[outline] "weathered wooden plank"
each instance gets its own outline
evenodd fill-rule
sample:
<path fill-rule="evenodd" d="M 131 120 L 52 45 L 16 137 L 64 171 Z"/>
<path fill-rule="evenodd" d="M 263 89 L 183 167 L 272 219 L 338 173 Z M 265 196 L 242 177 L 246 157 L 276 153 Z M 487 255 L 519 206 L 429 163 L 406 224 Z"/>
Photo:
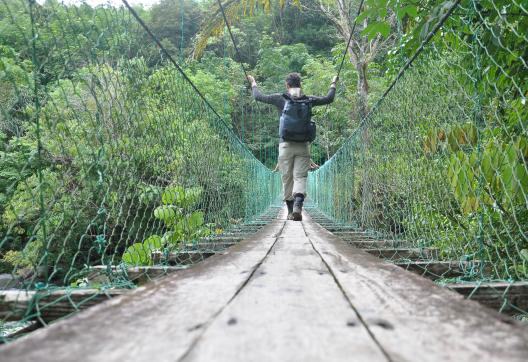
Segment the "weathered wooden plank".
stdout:
<path fill-rule="evenodd" d="M 481 283 L 450 283 L 443 286 L 460 294 L 467 298 L 478 302 L 486 306 L 506 314 L 512 315 L 524 313 L 528 312 L 528 282 L 485 282 Z"/>
<path fill-rule="evenodd" d="M 201 335 L 204 329 L 239 292 L 265 257 L 275 242 L 285 222 L 277 220 L 265 227 L 252 238 L 243 241 L 227 250 L 225 254 L 213 256 L 187 269 L 153 282 L 146 286 L 135 289 L 131 294 L 116 298 L 89 309 L 84 312 L 40 330 L 0 348 L 1 362 L 58 361 L 68 361 L 79 359 L 86 361 L 178 361 Z"/>
<path fill-rule="evenodd" d="M 322 225 L 322 226 L 326 228 L 328 231 L 333 232 L 341 232 L 339 233 L 346 232 L 352 232 L 357 233 L 357 227 L 353 226 L 339 225 L 334 224 L 336 223 L 328 223 L 330 224 Z"/>
<path fill-rule="evenodd" d="M 359 240 L 354 240 L 350 241 L 350 240 L 344 241 L 348 244 L 355 248 L 364 249 L 392 249 L 404 246 L 392 240 L 379 240 L 373 239 L 361 240 L 357 239 Z"/>
<path fill-rule="evenodd" d="M 438 250 L 429 248 L 384 248 L 379 249 L 365 249 L 365 253 L 366 252 L 377 257 L 392 260 L 404 259 L 415 260 L 423 260 L 438 259 Z"/>
<path fill-rule="evenodd" d="M 0 339 L 0 344 L 6 343 L 18 337 L 34 331 L 44 326 L 38 321 L 30 321 L 24 325 L 16 328 L 9 328 L 9 323 L 15 323 L 13 322 L 7 322 L 3 327 L 7 326 L 8 329 L 12 329 L 12 331 L 7 331 Z M 5 333 L 5 328 L 4 331 Z"/>
<path fill-rule="evenodd" d="M 355 232 L 346 231 L 340 232 L 342 231 L 336 231 L 332 233 L 346 241 L 359 240 L 375 240 L 380 239 L 368 233 L 364 232 L 354 231 Z"/>
<path fill-rule="evenodd" d="M 129 267 L 125 269 L 119 266 L 114 266 L 98 265 L 90 268 L 90 271 L 87 276 L 87 279 L 91 281 L 105 281 L 100 279 L 105 277 L 110 273 L 114 277 L 119 275 L 138 284 L 144 284 L 150 281 L 172 273 L 186 269 L 188 266 L 183 265 L 179 266 L 166 266 L 162 265 L 154 266 L 143 266 Z"/>
<path fill-rule="evenodd" d="M 244 237 L 231 236 L 227 236 L 223 234 L 219 234 L 221 235 L 217 235 L 210 237 L 206 237 L 199 240 L 198 242 L 211 243 L 224 243 L 222 242 L 229 243 L 236 243 L 244 239 L 242 238 Z"/>
<path fill-rule="evenodd" d="M 188 353 L 186 361 L 343 361 L 353 356 L 354 361 L 386 361 L 386 358 L 372 339 L 354 311 L 348 303 L 320 258 L 314 251 L 304 233 L 301 223 L 289 221 L 279 239 L 266 259 L 243 290 L 220 314 L 205 331 L 194 348 Z"/>
<path fill-rule="evenodd" d="M 266 221 L 256 221 L 258 220 L 254 221 L 248 222 L 242 225 L 242 227 L 256 228 L 261 227 L 262 227 L 268 224 L 268 222 Z"/>
<path fill-rule="evenodd" d="M 217 253 L 212 251 L 198 250 L 183 250 L 185 251 L 171 252 L 167 254 L 160 252 L 156 251 L 151 253 L 151 257 L 154 264 L 168 263 L 168 265 L 191 265 L 197 263 L 206 259 L 207 258 L 216 254 Z"/>
<path fill-rule="evenodd" d="M 394 264 L 402 268 L 417 274 L 428 278 L 432 280 L 436 280 L 442 278 L 455 278 L 467 275 L 469 270 L 477 271 L 478 263 L 473 262 L 449 261 L 421 261 L 417 260 L 413 261 L 407 260 L 409 261 L 396 261 Z"/>
<path fill-rule="evenodd" d="M 76 289 L 69 288 L 65 289 L 42 291 L 8 290 L 0 291 L 0 319 L 5 321 L 10 320 L 15 321 L 25 319 L 34 319 L 38 318 L 47 323 L 100 303 L 114 297 L 129 293 L 130 289 L 107 289 L 103 290 L 95 289 Z"/>
<path fill-rule="evenodd" d="M 383 261 L 361 250 L 352 248 L 330 233 L 310 222 L 307 215 L 304 222 L 308 236 L 316 249 L 325 261 L 345 293 L 384 350 L 389 354 L 394 361 L 526 361 L 528 356 L 528 328 L 473 301 L 464 300 L 462 296 L 440 287 L 427 279 L 406 271 L 388 262 Z"/>
<path fill-rule="evenodd" d="M 236 244 L 238 241 L 234 242 L 207 242 L 189 243 L 185 245 L 184 250 L 188 250 L 211 251 L 221 251 Z"/>
<path fill-rule="evenodd" d="M 221 234 L 224 238 L 229 239 L 235 238 L 244 239 L 251 237 L 253 234 L 253 233 L 246 231 L 241 232 L 235 231 L 226 231 Z"/>

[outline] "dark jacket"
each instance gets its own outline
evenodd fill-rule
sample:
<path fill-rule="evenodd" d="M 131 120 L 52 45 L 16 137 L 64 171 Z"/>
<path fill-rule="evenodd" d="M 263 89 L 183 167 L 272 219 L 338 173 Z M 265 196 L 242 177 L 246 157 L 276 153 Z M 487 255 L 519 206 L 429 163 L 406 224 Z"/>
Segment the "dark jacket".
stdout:
<path fill-rule="evenodd" d="M 279 112 L 282 112 L 286 101 L 282 93 L 276 93 L 268 95 L 265 95 L 261 93 L 257 86 L 253 86 L 252 89 L 252 94 L 254 98 L 258 101 L 276 106 Z M 326 96 L 307 96 L 312 102 L 312 106 L 319 106 L 329 104 L 333 102 L 335 95 L 335 87 L 330 87 L 329 91 Z"/>
<path fill-rule="evenodd" d="M 258 101 L 276 106 L 279 113 L 282 113 L 286 102 L 286 99 L 284 95 L 280 93 L 265 95 L 261 93 L 257 86 L 252 86 L 252 94 L 254 98 Z M 322 97 L 320 96 L 302 96 L 296 99 L 303 98 L 307 98 L 311 100 L 312 106 L 319 106 L 329 104 L 333 102 L 335 95 L 335 87 L 330 87 L 329 91 L 327 95 Z M 285 142 L 281 137 L 280 142 Z"/>

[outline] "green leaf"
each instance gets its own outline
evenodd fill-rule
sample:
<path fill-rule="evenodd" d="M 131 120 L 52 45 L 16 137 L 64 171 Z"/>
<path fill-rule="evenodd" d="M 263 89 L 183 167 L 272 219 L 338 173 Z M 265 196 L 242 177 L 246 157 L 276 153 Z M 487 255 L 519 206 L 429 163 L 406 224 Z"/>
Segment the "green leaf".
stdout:
<path fill-rule="evenodd" d="M 418 16 L 418 10 L 416 6 L 414 5 L 408 5 L 396 10 L 396 12 L 397 16 L 400 21 L 407 15 L 410 17 L 414 18 Z"/>
<path fill-rule="evenodd" d="M 517 198 L 518 198 L 520 202 L 525 204 L 527 202 L 526 197 L 526 192 L 528 189 L 528 171 L 527 166 L 523 163 L 518 163 L 516 166 L 515 173 L 516 185 L 517 183 L 518 190 L 522 190 L 521 192 L 517 192 Z"/>
<path fill-rule="evenodd" d="M 516 142 L 516 147 L 519 153 L 520 153 L 520 157 L 527 158 L 528 158 L 528 138 L 524 136 L 519 136 Z"/>
<path fill-rule="evenodd" d="M 362 35 L 367 36 L 370 40 L 373 39 L 379 34 L 386 38 L 390 33 L 391 29 L 390 25 L 386 22 L 372 22 L 362 31 Z"/>
<path fill-rule="evenodd" d="M 189 229 L 192 230 L 198 229 L 200 227 L 204 224 L 204 213 L 200 211 L 195 211 L 188 217 L 187 222 Z"/>
<path fill-rule="evenodd" d="M 143 243 L 145 250 L 149 250 L 151 251 L 158 250 L 162 249 L 163 245 L 162 238 L 157 235 L 153 235 L 146 239 L 145 239 Z"/>
<path fill-rule="evenodd" d="M 163 204 L 168 205 L 178 204 L 179 201 L 184 198 L 185 194 L 185 191 L 183 187 L 179 186 L 172 186 L 167 188 L 166 188 L 162 195 L 162 200 Z"/>
<path fill-rule="evenodd" d="M 142 243 L 135 243 L 129 247 L 122 257 L 122 261 L 129 265 L 142 266 L 147 266 L 151 264 L 150 250 L 146 249 Z"/>
<path fill-rule="evenodd" d="M 182 235 L 183 235 L 182 231 L 178 229 L 177 224 L 171 231 L 167 231 L 163 236 L 161 240 L 163 245 L 164 244 L 173 244 L 171 245 L 177 244 L 181 239 L 182 241 Z"/>
<path fill-rule="evenodd" d="M 202 190 L 198 187 L 186 189 L 181 186 L 171 186 L 166 188 L 162 195 L 162 200 L 163 204 L 168 205 L 175 205 L 184 208 L 189 208 L 200 200 Z"/>
<path fill-rule="evenodd" d="M 158 206 L 154 211 L 154 216 L 158 219 L 162 220 L 165 224 L 170 224 L 174 222 L 177 214 L 174 208 L 170 206 Z"/>
<path fill-rule="evenodd" d="M 495 176 L 495 171 L 492 165 L 492 160 L 491 155 L 487 151 L 489 150 L 485 150 L 482 155 L 481 170 L 483 176 L 486 182 L 490 184 L 493 182 L 494 174 Z"/>
<path fill-rule="evenodd" d="M 356 23 L 359 23 L 363 21 L 369 17 L 371 15 L 372 15 L 373 12 L 374 11 L 366 9 L 368 10 L 363 10 L 357 17 L 356 19 Z"/>

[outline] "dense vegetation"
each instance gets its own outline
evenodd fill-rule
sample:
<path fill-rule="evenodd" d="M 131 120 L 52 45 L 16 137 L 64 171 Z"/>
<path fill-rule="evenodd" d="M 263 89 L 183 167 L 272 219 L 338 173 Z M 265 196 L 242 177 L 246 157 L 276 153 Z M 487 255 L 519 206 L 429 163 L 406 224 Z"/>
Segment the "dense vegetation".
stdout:
<path fill-rule="evenodd" d="M 335 158 L 316 176 L 325 181 L 324 195 L 317 195 L 320 206 L 340 220 L 419 243 L 439 246 L 444 255 L 492 261 L 492 277 L 522 279 L 528 275 L 528 239 L 523 228 L 528 220 L 526 208 L 528 141 L 526 133 L 526 47 L 527 17 L 523 9 L 505 0 L 484 1 L 474 10 L 474 2 L 464 0 L 443 31 L 435 35 L 412 68 L 364 122 L 360 121 L 454 2 L 367 0 L 353 33 L 351 47 L 344 49 L 353 26 L 349 20 L 360 2 L 310 0 L 275 6 L 233 1 L 238 7 L 226 7 L 240 54 L 236 53 L 227 31 L 222 25 L 215 1 L 165 0 L 149 9 L 135 9 L 222 118 L 218 119 L 125 9 L 64 5 L 54 0 L 35 5 L 21 0 L 0 3 L 0 22 L 0 271 L 32 274 L 35 282 L 48 272 L 52 283 L 70 283 L 87 264 L 150 263 L 148 249 L 158 249 L 222 230 L 230 222 L 255 215 L 267 205 L 276 179 L 240 146 L 235 133 L 266 166 L 273 169 L 277 155 L 277 116 L 275 110 L 254 103 L 248 93 L 241 62 L 266 92 L 282 92 L 286 73 L 301 72 L 306 94 L 325 94 L 345 51 L 347 51 L 335 104 L 314 111 L 320 135 L 312 150 L 315 162 L 324 163 L 345 143 Z M 38 266 L 49 265 L 43 272 Z"/>
<path fill-rule="evenodd" d="M 258 207 L 243 200 L 249 192 L 247 167 L 229 151 L 206 158 L 201 150 L 218 144 L 215 149 L 235 143 L 200 102 L 197 95 L 189 91 L 156 46 L 125 9 L 67 5 L 52 0 L 30 6 L 24 1 L 6 2 L 0 7 L 1 59 L 1 186 L 2 239 L 0 246 L 2 271 L 34 275 L 38 265 L 51 265 L 51 280 L 69 282 L 84 265 L 119 261 L 129 246 L 135 250 L 153 235 L 175 235 L 174 227 L 183 219 L 172 243 L 220 230 L 227 221 L 250 216 Z M 268 167 L 273 168 L 277 157 L 277 122 L 275 110 L 256 105 L 249 96 L 240 61 L 256 76 L 264 91 L 282 92 L 284 76 L 293 71 L 303 73 L 306 93 L 326 94 L 342 45 L 333 25 L 315 11 L 316 3 L 305 2 L 306 10 L 290 6 L 270 12 L 258 10 L 251 16 L 235 22 L 233 30 L 242 59 L 238 57 L 225 29 L 211 37 L 199 59 L 193 58 L 200 29 L 198 20 L 209 17 L 210 4 L 190 1 L 163 1 L 150 9 L 136 9 L 167 50 L 184 68 L 190 78 L 228 125 Z M 325 115 L 318 113 L 323 142 L 315 148 L 315 156 L 321 161 L 333 153 L 356 125 L 358 117 L 350 107 L 354 91 L 353 69 L 345 64 L 343 85 L 336 103 Z M 176 205 L 164 205 L 178 214 L 170 217 L 156 211 L 163 205 L 162 196 L 171 187 L 197 188 L 202 198 L 186 210 Z M 382 72 L 374 67 L 373 78 L 380 78 Z M 32 32 L 38 33 L 38 40 L 32 41 Z"/>
<path fill-rule="evenodd" d="M 416 245 L 440 248 L 442 258 L 470 262 L 466 277 L 473 278 L 527 279 L 528 275 L 528 239 L 525 226 L 528 222 L 528 178 L 527 157 L 528 146 L 526 92 L 528 83 L 527 52 L 525 36 L 528 26 L 525 9 L 512 2 L 496 0 L 479 2 L 463 1 L 438 34 L 426 46 L 413 65 L 395 85 L 392 91 L 381 101 L 338 155 L 321 169 L 317 176 L 321 184 L 330 183 L 334 186 L 315 191 L 319 206 L 343 221 L 356 223 L 364 228 L 393 238 L 414 241 Z M 405 59 L 415 52 L 416 44 L 406 40 L 414 31 L 403 37 L 398 52 Z M 425 23 L 416 28 L 425 34 L 433 28 Z"/>

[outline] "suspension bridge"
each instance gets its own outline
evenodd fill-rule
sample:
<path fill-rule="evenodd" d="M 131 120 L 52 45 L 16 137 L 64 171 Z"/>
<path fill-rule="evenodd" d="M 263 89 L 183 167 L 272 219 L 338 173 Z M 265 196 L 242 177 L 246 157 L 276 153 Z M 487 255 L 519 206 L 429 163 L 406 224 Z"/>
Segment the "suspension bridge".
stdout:
<path fill-rule="evenodd" d="M 12 34 L 22 33 L 21 49 L 28 58 L 26 75 L 9 73 L 9 61 L 3 60 L 2 86 L 11 86 L 18 100 L 27 102 L 15 114 L 3 114 L 11 128 L 3 130 L 1 185 L 2 208 L 0 249 L 3 263 L 12 271 L 0 275 L 0 358 L 4 361 L 216 360 L 221 361 L 284 360 L 433 361 L 448 360 L 525 361 L 528 357 L 528 239 L 527 235 L 528 145 L 526 105 L 528 13 L 523 5 L 514 1 L 501 8 L 496 2 L 455 1 L 428 33 L 368 114 L 333 156 L 309 176 L 309 198 L 302 222 L 288 221 L 279 198 L 281 187 L 279 175 L 272 171 L 277 153 L 248 148 L 247 131 L 237 130 L 184 66 L 175 59 L 132 7 L 102 8 L 81 19 L 81 7 L 65 7 L 52 12 L 32 1 L 1 2 L 3 21 Z M 236 114 L 249 125 L 275 116 L 268 108 L 252 103 Z M 236 52 L 238 47 L 221 2 L 218 9 Z M 73 29 L 81 34 L 74 43 L 64 35 Z M 337 74 L 345 61 L 345 48 Z"/>

